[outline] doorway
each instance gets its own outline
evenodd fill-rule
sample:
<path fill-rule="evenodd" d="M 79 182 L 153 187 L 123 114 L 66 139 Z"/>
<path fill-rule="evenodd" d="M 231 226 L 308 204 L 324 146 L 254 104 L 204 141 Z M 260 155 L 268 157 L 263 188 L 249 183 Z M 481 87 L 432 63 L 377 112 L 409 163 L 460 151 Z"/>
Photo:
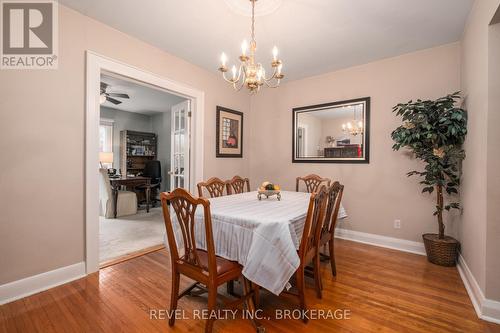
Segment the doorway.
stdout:
<path fill-rule="evenodd" d="M 86 270 L 87 274 L 97 271 L 99 267 L 99 214 L 100 210 L 99 193 L 99 180 L 101 175 L 99 169 L 99 142 L 100 120 L 101 78 L 102 74 L 114 75 L 158 89 L 183 98 L 186 102 L 183 111 L 185 117 L 182 121 L 185 127 L 184 140 L 178 144 L 185 150 L 180 153 L 179 146 L 175 146 L 179 160 L 178 169 L 170 167 L 168 171 L 177 177 L 165 177 L 179 182 L 176 184 L 193 191 L 195 184 L 203 179 L 203 121 L 204 93 L 200 91 L 171 80 L 163 78 L 157 75 L 103 56 L 87 50 L 86 123 L 86 169 L 85 173 L 86 189 L 85 199 L 86 215 Z M 182 185 L 180 181 L 181 171 L 183 172 Z M 185 166 L 180 167 L 182 161 Z"/>
<path fill-rule="evenodd" d="M 159 194 L 177 187 L 189 187 L 191 179 L 188 166 L 190 158 L 188 139 L 190 131 L 189 122 L 190 106 L 189 99 L 143 83 L 109 73 L 101 73 L 99 145 L 100 172 L 99 187 L 99 262 L 101 268 L 162 248 L 165 230 Z"/>

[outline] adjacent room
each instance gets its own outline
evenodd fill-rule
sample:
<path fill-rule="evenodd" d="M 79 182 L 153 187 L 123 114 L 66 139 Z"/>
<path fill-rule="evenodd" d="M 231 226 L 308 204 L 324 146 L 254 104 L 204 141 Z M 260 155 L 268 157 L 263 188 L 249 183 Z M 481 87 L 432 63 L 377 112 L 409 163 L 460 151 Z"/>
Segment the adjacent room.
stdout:
<path fill-rule="evenodd" d="M 35 0 L 1 0 L 0 5 L 0 143 L 3 158 L 0 173 L 0 332 L 205 332 L 500 333 L 500 131 L 496 128 L 500 119 L 500 0 Z"/>
<path fill-rule="evenodd" d="M 99 261 L 102 267 L 121 260 L 162 248 L 165 229 L 161 206 L 159 202 L 159 193 L 171 190 L 171 181 L 183 181 L 183 170 L 176 170 L 179 166 L 179 160 L 172 166 L 172 162 L 180 157 L 172 153 L 172 144 L 179 136 L 179 129 L 184 130 L 184 125 L 180 123 L 178 109 L 185 106 L 187 99 L 160 89 L 117 76 L 101 74 L 99 144 L 100 179 L 99 186 Z M 177 125 L 172 115 L 177 115 Z M 173 174 L 182 175 L 178 177 Z"/>

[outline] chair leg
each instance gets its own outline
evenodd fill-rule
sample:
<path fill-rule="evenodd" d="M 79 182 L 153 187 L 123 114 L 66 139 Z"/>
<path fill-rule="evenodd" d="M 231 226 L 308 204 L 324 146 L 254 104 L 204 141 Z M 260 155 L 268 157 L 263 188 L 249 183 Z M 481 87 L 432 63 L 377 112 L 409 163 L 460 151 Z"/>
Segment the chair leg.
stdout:
<path fill-rule="evenodd" d="M 300 305 L 300 307 L 303 313 L 306 313 L 307 308 L 306 304 L 305 295 L 305 278 L 304 267 L 300 266 L 296 272 L 296 276 L 298 293 Z M 308 318 L 309 317 L 305 316 L 302 319 L 304 323 L 308 323 Z"/>
<path fill-rule="evenodd" d="M 216 308 L 217 286 L 215 285 L 209 285 L 208 288 L 208 308 L 207 306 L 208 311 L 209 319 L 207 319 L 205 327 L 205 333 L 211 333 L 213 329 L 213 325 L 215 320 L 213 315 L 212 315 Z"/>
<path fill-rule="evenodd" d="M 322 299 L 322 283 L 321 279 L 320 262 L 320 258 L 319 253 L 315 256 L 314 261 L 314 274 L 315 284 L 316 294 L 317 298 Z"/>
<path fill-rule="evenodd" d="M 180 274 L 175 271 L 172 271 L 172 286 L 171 290 L 170 309 L 171 315 L 169 321 L 169 326 L 173 326 L 175 322 L 175 317 L 174 312 L 177 308 L 177 306 L 179 290 Z"/>
<path fill-rule="evenodd" d="M 333 277 L 334 276 L 336 276 L 336 266 L 334 250 L 334 244 L 333 240 L 330 240 L 329 243 L 329 252 L 331 267 Z"/>
<path fill-rule="evenodd" d="M 226 290 L 228 295 L 234 296 L 235 292 L 234 294 L 234 280 L 231 280 L 227 282 L 226 286 Z"/>
<path fill-rule="evenodd" d="M 241 276 L 241 282 L 243 286 L 243 292 L 245 296 L 249 294 L 249 293 L 253 291 L 254 293 L 252 297 L 248 297 L 246 300 L 246 306 L 251 315 L 250 320 L 255 328 L 257 333 L 258 332 L 265 332 L 265 328 L 259 323 L 257 319 L 252 316 L 255 314 L 256 309 L 256 305 L 254 302 L 255 293 L 259 291 L 257 289 L 259 286 L 253 283 L 248 280 L 243 276 Z"/>
<path fill-rule="evenodd" d="M 254 294 L 254 303 L 256 308 L 259 308 L 260 302 L 260 286 L 254 283 L 252 283 Z"/>

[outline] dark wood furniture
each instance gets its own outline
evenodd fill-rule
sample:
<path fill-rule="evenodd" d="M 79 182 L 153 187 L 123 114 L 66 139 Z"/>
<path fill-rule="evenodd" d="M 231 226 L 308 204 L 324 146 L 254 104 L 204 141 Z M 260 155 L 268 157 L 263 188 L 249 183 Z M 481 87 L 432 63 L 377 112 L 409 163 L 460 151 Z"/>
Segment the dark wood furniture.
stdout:
<path fill-rule="evenodd" d="M 216 309 L 216 302 L 218 294 L 217 290 L 218 286 L 235 279 L 242 278 L 242 283 L 244 287 L 244 294 L 239 300 L 231 302 L 231 308 L 246 301 L 249 311 L 255 311 L 252 298 L 253 294 L 250 283 L 242 275 L 242 267 L 239 263 L 222 258 L 215 255 L 215 247 L 213 238 L 210 208 L 210 202 L 204 198 L 195 198 L 182 188 L 177 188 L 173 192 L 161 194 L 161 199 L 171 259 L 172 283 L 170 302 L 170 310 L 173 314 L 177 308 L 178 299 L 189 294 L 197 287 L 208 292 L 208 313 L 212 314 Z M 204 225 L 207 251 L 196 248 L 195 234 L 195 210 L 199 207 L 203 209 L 204 217 Z M 171 205 L 181 229 L 184 247 L 182 252 L 178 249 L 169 209 L 167 204 Z M 181 274 L 197 282 L 179 294 L 179 283 Z M 205 325 L 205 332 L 211 332 L 215 319 L 211 314 Z M 175 315 L 169 319 L 169 325 L 173 326 L 175 322 Z M 225 305 L 229 304 L 228 300 L 224 297 Z"/>
<path fill-rule="evenodd" d="M 323 226 L 328 195 L 326 186 L 322 186 L 319 190 L 311 194 L 305 224 L 298 252 L 300 260 L 300 265 L 294 274 L 296 285 L 296 294 L 293 290 L 288 291 L 286 290 L 281 293 L 291 294 L 298 297 L 300 308 L 303 314 L 307 312 L 307 307 L 305 295 L 305 280 L 307 266 L 313 264 L 313 272 L 315 289 L 317 297 L 321 299 L 321 295 L 322 284 L 321 286 L 319 247 L 320 234 Z M 254 286 L 255 291 L 256 305 L 259 306 L 259 292 L 260 286 Z M 301 316 L 304 323 L 308 322 L 308 316 Z"/>
<path fill-rule="evenodd" d="M 147 161 L 144 170 L 140 174 L 144 177 L 148 177 L 152 179 L 149 185 L 144 184 L 135 187 L 134 190 L 138 193 L 145 192 L 149 187 L 150 193 L 150 202 L 154 208 L 155 207 L 155 203 L 159 201 L 158 195 L 161 191 L 160 190 L 162 180 L 161 165 L 160 161 L 156 160 L 150 160 L 152 161 Z"/>
<path fill-rule="evenodd" d="M 247 178 L 243 178 L 239 176 L 234 176 L 232 179 L 227 181 L 228 193 L 234 194 L 238 194 L 246 192 L 250 192 L 250 186 L 249 179 Z M 245 192 L 245 188 L 246 186 L 246 190 Z"/>
<path fill-rule="evenodd" d="M 334 242 L 335 238 L 334 236 L 341 202 L 344 188 L 345 187 L 336 181 L 328 190 L 327 198 L 327 204 L 325 214 L 324 223 L 320 232 L 318 249 L 320 249 L 328 244 L 329 256 L 324 256 L 326 260 L 330 260 L 332 275 L 336 277 L 336 268 L 334 248 Z M 320 293 L 320 299 L 321 297 L 321 291 Z"/>
<path fill-rule="evenodd" d="M 144 185 L 145 189 L 146 199 L 146 211 L 149 213 L 150 198 L 151 178 L 138 176 L 136 177 L 129 177 L 123 176 L 119 178 L 110 178 L 110 180 L 112 191 L 113 200 L 114 208 L 114 219 L 117 215 L 117 208 L 118 192 L 121 186 L 131 187 L 135 187 L 139 185 Z"/>
<path fill-rule="evenodd" d="M 302 180 L 305 184 L 306 188 L 306 192 L 311 193 L 315 192 L 319 189 L 320 185 L 325 185 L 329 187 L 331 182 L 332 181 L 328 178 L 323 178 L 315 174 L 311 174 L 303 177 L 297 177 L 296 180 L 296 192 L 299 192 L 299 185 Z"/>
<path fill-rule="evenodd" d="M 205 182 L 201 182 L 197 184 L 198 193 L 199 197 L 204 197 L 203 192 L 203 188 L 205 188 L 209 194 L 210 198 L 220 197 L 221 196 L 225 195 L 223 191 L 226 191 L 226 195 L 231 194 L 230 189 L 227 185 L 227 182 L 223 181 L 220 179 L 216 177 L 212 177 Z"/>
<path fill-rule="evenodd" d="M 324 157 L 329 158 L 358 158 L 362 157 L 362 146 L 357 144 L 349 144 L 351 145 L 346 145 L 335 147 L 330 147 L 324 148 Z"/>
<path fill-rule="evenodd" d="M 120 132 L 120 167 L 122 175 L 136 175 L 144 170 L 147 161 L 157 160 L 157 135 L 153 133 L 124 130 Z"/>

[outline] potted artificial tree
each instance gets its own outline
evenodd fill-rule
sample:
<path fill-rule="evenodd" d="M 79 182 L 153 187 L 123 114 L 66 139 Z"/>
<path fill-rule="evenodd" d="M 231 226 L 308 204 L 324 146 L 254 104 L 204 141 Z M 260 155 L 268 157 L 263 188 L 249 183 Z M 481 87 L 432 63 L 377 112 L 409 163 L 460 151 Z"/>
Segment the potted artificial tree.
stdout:
<path fill-rule="evenodd" d="M 391 135 L 395 143 L 392 148 L 396 151 L 402 148 L 408 148 L 415 157 L 425 163 L 424 171 L 410 171 L 407 176 L 417 175 L 422 177 L 423 193 L 436 193 L 436 209 L 433 215 L 437 217 L 439 229 L 439 234 L 424 234 L 423 238 L 428 260 L 433 263 L 445 266 L 455 266 L 459 245 L 459 241 L 444 234 L 445 226 L 443 222 L 443 212 L 459 208 L 459 202 L 444 202 L 444 192 L 448 195 L 457 194 L 460 181 L 460 169 L 461 163 L 465 157 L 465 153 L 462 147 L 467 131 L 467 112 L 454 105 L 460 99 L 459 92 L 434 100 L 419 100 L 397 105 L 392 110 L 402 118 L 403 124 L 394 130 Z"/>

